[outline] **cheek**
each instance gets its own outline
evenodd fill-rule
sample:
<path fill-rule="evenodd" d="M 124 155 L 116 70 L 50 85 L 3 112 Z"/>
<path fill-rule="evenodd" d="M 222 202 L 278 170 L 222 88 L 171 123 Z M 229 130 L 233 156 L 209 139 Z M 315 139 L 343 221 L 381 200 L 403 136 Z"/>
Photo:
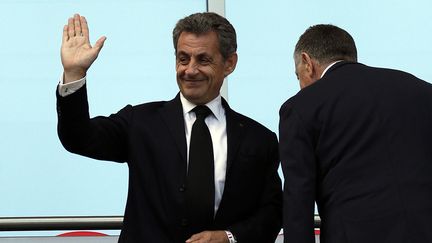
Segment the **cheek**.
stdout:
<path fill-rule="evenodd" d="M 225 70 L 221 67 L 211 67 L 208 71 L 207 73 L 214 79 L 218 80 L 222 78 L 222 80 L 225 76 Z"/>
<path fill-rule="evenodd" d="M 304 88 L 308 86 L 313 83 L 313 80 L 309 77 L 304 77 L 300 79 L 301 88 Z"/>
<path fill-rule="evenodd" d="M 182 74 L 180 73 L 184 73 L 185 68 L 183 68 L 183 66 L 177 64 L 176 67 L 176 71 L 177 75 Z"/>

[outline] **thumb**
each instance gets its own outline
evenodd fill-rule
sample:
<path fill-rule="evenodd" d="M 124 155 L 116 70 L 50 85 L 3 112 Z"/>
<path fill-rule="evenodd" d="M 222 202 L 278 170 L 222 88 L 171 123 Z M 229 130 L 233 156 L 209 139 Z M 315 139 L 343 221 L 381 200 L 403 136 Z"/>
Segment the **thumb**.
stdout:
<path fill-rule="evenodd" d="M 100 52 L 100 51 L 102 48 L 106 39 L 108 39 L 104 36 L 103 36 L 99 38 L 96 42 L 93 47 L 94 48 L 98 51 L 96 52 Z"/>

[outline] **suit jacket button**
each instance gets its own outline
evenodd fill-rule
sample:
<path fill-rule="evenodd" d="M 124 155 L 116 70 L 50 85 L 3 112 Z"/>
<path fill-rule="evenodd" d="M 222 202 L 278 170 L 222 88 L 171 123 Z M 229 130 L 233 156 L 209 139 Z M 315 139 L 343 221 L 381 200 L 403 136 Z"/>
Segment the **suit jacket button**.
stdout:
<path fill-rule="evenodd" d="M 182 185 L 179 189 L 180 192 L 184 192 L 186 188 L 185 189 L 185 185 Z"/>
<path fill-rule="evenodd" d="M 182 219 L 181 220 L 181 226 L 183 226 L 184 227 L 188 225 L 188 220 L 184 218 Z"/>

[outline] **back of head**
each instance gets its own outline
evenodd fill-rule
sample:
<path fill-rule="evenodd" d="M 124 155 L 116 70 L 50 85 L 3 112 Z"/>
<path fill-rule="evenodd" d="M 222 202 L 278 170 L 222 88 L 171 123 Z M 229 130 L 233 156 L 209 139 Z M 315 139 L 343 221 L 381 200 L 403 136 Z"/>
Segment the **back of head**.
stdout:
<path fill-rule="evenodd" d="M 173 41 L 175 50 L 177 51 L 177 45 L 179 37 L 182 32 L 186 32 L 193 33 L 198 35 L 207 33 L 213 31 L 217 34 L 219 42 L 219 49 L 224 59 L 228 58 L 232 54 L 236 52 L 237 46 L 236 37 L 236 33 L 234 28 L 227 19 L 215 13 L 207 12 L 202 13 L 196 13 L 188 16 L 178 21 L 173 31 Z"/>
<path fill-rule="evenodd" d="M 328 64 L 334 61 L 341 60 L 357 62 L 357 52 L 354 40 L 348 32 L 336 26 L 328 24 L 320 24 L 309 27 L 300 37 L 295 47 L 294 57 L 297 61 L 299 56 L 303 51 L 313 58 L 321 64 Z"/>

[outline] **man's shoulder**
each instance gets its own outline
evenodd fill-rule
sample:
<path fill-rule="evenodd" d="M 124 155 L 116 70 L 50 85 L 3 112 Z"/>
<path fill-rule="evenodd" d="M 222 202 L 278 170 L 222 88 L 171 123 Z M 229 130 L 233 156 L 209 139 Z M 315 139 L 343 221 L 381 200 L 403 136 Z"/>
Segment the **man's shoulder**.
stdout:
<path fill-rule="evenodd" d="M 181 105 L 179 108 L 173 105 L 172 101 L 151 101 L 153 102 L 148 102 L 135 105 L 128 104 L 120 110 L 117 114 L 119 114 L 129 118 L 130 119 L 137 119 L 142 120 L 142 122 L 160 118 L 160 115 L 166 114 L 170 115 L 177 114 L 181 114 Z"/>
<path fill-rule="evenodd" d="M 250 131 L 259 134 L 264 134 L 271 135 L 271 136 L 275 133 L 269 129 L 265 126 L 259 122 L 251 118 L 236 111 L 230 109 L 228 112 L 231 114 L 227 114 L 227 119 L 231 118 L 231 121 L 226 121 L 229 122 L 236 122 L 238 123 L 240 127 L 245 127 L 251 129 Z"/>
<path fill-rule="evenodd" d="M 181 105 L 180 101 L 177 96 L 171 100 L 167 100 L 155 101 L 147 102 L 135 105 L 130 105 L 130 108 L 135 111 L 146 112 L 156 112 L 162 109 L 181 109 Z"/>
<path fill-rule="evenodd" d="M 151 102 L 143 103 L 131 106 L 132 109 L 138 111 L 148 111 L 157 110 L 165 106 L 169 101 L 153 101 Z"/>

